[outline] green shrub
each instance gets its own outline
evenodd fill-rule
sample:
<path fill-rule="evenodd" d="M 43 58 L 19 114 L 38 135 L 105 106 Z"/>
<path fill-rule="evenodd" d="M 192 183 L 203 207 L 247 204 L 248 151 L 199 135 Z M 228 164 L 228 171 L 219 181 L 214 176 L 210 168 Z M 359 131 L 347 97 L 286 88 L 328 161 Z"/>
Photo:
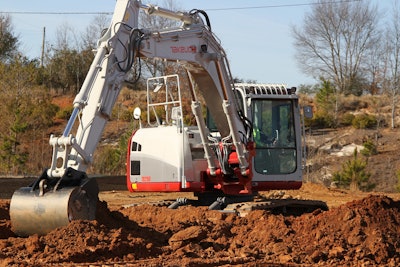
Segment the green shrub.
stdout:
<path fill-rule="evenodd" d="M 116 175 L 123 174 L 125 170 L 125 154 L 117 147 L 110 145 L 106 145 L 96 150 L 96 158 L 93 165 L 95 172 L 102 174 L 112 175 Z"/>
<path fill-rule="evenodd" d="M 133 117 L 133 111 L 129 109 L 124 109 L 120 115 L 120 120 L 127 122 L 128 122 L 132 121 Z"/>
<path fill-rule="evenodd" d="M 70 117 L 74 108 L 72 107 L 74 106 L 68 106 L 70 107 L 66 107 L 58 110 L 56 114 L 56 118 L 59 119 L 64 119 L 68 120 Z"/>
<path fill-rule="evenodd" d="M 377 126 L 377 120 L 375 116 L 367 114 L 361 114 L 355 116 L 352 122 L 353 127 L 354 127 L 357 129 L 364 129 L 373 128 Z"/>
<path fill-rule="evenodd" d="M 339 123 L 343 126 L 348 126 L 352 125 L 352 123 L 355 117 L 353 114 L 349 113 L 345 113 L 340 119 L 340 122 Z"/>
<path fill-rule="evenodd" d="M 353 159 L 345 162 L 342 166 L 342 170 L 334 173 L 333 176 L 333 181 L 338 182 L 339 186 L 352 189 L 352 190 L 356 190 L 360 189 L 364 191 L 368 191 L 374 188 L 376 186 L 368 181 L 371 175 L 371 174 L 366 171 L 367 164 L 367 160 L 359 159 L 357 149 L 355 149 L 353 155 Z"/>
<path fill-rule="evenodd" d="M 370 139 L 363 143 L 364 149 L 360 150 L 361 154 L 368 157 L 369 156 L 378 154 L 376 146 L 373 141 Z"/>
<path fill-rule="evenodd" d="M 310 122 L 310 126 L 318 128 L 331 128 L 335 126 L 335 121 L 333 116 L 324 112 L 317 112 Z"/>

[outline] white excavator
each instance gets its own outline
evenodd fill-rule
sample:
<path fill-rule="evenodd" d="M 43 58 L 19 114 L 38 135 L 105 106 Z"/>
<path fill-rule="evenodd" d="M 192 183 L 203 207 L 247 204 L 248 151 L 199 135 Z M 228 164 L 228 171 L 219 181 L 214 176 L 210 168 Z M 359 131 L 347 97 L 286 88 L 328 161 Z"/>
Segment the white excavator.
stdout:
<path fill-rule="evenodd" d="M 151 78 L 147 80 L 147 127 L 141 127 L 134 132 L 129 142 L 127 161 L 127 186 L 130 191 L 194 192 L 199 201 L 215 209 L 224 209 L 230 202 L 251 201 L 259 191 L 275 189 L 299 189 L 302 184 L 302 156 L 300 110 L 295 88 L 288 88 L 282 84 L 234 84 L 225 52 L 216 36 L 212 32 L 207 14 L 201 10 L 193 10 L 189 12 L 177 12 L 151 5 L 145 5 L 136 0 L 117 0 L 111 25 L 99 40 L 94 60 L 80 91 L 73 102 L 74 109 L 62 135 L 50 137 L 50 144 L 53 148 L 52 165 L 32 184 L 14 191 L 10 205 L 10 215 L 13 231 L 18 235 L 44 234 L 77 219 L 95 219 L 99 191 L 96 180 L 88 177 L 86 171 L 92 162 L 94 153 L 123 83 L 136 60 L 141 58 L 158 59 L 176 62 L 185 68 L 190 82 L 182 89 L 178 75 L 173 75 Z M 149 14 L 180 21 L 180 27 L 162 29 L 139 28 L 138 19 L 141 10 Z M 182 91 L 191 93 L 191 109 L 197 126 L 185 126 L 184 121 Z M 170 205 L 175 208 L 186 203 L 184 199 Z M 133 115 L 140 121 L 141 111 L 138 107 Z"/>

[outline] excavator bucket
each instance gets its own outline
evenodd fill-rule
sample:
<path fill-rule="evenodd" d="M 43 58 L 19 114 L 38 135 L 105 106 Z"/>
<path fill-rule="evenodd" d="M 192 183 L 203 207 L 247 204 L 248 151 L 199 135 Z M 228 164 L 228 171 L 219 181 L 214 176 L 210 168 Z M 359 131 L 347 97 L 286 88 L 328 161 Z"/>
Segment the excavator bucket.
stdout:
<path fill-rule="evenodd" d="M 95 218 L 99 191 L 97 183 L 95 179 L 88 178 L 85 173 L 68 168 L 63 177 L 57 179 L 48 177 L 46 172 L 30 186 L 21 188 L 15 191 L 11 199 L 10 208 L 10 216 L 13 232 L 19 236 L 27 236 L 35 234 L 43 235 L 55 229 L 66 225 L 73 220 L 94 220 Z"/>

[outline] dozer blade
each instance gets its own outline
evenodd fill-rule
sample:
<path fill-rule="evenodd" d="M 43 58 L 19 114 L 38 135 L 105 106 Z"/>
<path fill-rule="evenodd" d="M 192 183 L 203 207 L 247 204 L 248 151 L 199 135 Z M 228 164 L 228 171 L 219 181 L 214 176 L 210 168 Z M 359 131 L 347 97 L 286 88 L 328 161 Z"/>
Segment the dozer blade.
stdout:
<path fill-rule="evenodd" d="M 15 191 L 11 199 L 10 208 L 10 216 L 13 232 L 19 236 L 28 236 L 34 234 L 43 235 L 59 227 L 67 225 L 71 220 L 95 220 L 96 208 L 98 200 L 98 186 L 95 179 L 88 178 L 85 173 L 68 168 L 64 176 L 58 179 L 48 178 L 46 172 L 36 181 L 30 186 L 21 188 Z"/>

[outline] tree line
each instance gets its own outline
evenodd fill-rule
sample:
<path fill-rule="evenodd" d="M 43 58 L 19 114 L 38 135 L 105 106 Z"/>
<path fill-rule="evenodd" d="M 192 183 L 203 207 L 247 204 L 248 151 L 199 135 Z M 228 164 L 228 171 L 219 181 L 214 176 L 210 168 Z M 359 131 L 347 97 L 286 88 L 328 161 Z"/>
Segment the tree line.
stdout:
<path fill-rule="evenodd" d="M 293 27 L 292 31 L 296 53 L 296 59 L 302 71 L 310 76 L 321 80 L 321 86 L 329 81 L 336 99 L 333 111 L 336 118 L 339 111 L 338 95 L 360 95 L 365 94 L 390 96 L 392 114 L 390 123 L 392 128 L 396 127 L 395 123 L 396 109 L 398 102 L 400 75 L 400 13 L 398 1 L 392 1 L 392 8 L 386 12 L 379 10 L 378 5 L 372 5 L 370 1 L 339 1 L 319 0 L 304 17 L 303 24 Z M 316 89 L 322 89 L 318 85 Z"/>
<path fill-rule="evenodd" d="M 49 45 L 42 62 L 38 59 L 29 59 L 19 50 L 20 42 L 18 35 L 14 33 L 11 15 L 0 14 L 0 96 L 2 100 L 0 107 L 1 118 L 0 131 L 0 174 L 21 174 L 31 171 L 32 167 L 25 168 L 32 159 L 36 159 L 37 164 L 36 169 L 42 169 L 42 154 L 48 147 L 44 148 L 33 141 L 41 138 L 46 129 L 54 124 L 54 118 L 60 108 L 52 103 L 52 94 L 57 93 L 66 93 L 77 92 L 83 81 L 93 58 L 94 43 L 99 30 L 88 27 L 82 36 L 79 43 L 66 40 L 72 37 L 73 29 L 62 25 L 57 32 L 57 42 L 53 45 Z M 104 25 L 101 21 L 102 17 L 97 17 L 92 25 Z"/>
<path fill-rule="evenodd" d="M 48 129 L 58 124 L 61 119 L 64 123 L 69 117 L 73 107 L 61 107 L 52 103 L 53 96 L 66 95 L 73 96 L 80 90 L 93 59 L 98 40 L 110 24 L 110 18 L 105 15 L 95 16 L 87 27 L 80 33 L 66 23 L 58 26 L 54 43 L 45 42 L 43 57 L 30 59 L 19 50 L 21 44 L 18 35 L 14 31 L 12 17 L 0 12 L 0 97 L 3 101 L 3 105 L 0 105 L 1 121 L 0 128 L 0 175 L 39 173 L 49 164 L 51 150 L 48 144 Z M 107 160 L 111 158 L 114 162 L 116 157 L 121 161 L 125 159 L 124 144 L 116 147 L 101 148 L 100 151 L 106 151 L 97 159 L 104 159 L 105 163 L 98 163 L 97 169 L 103 173 L 116 172 L 124 166 L 123 162 L 115 162 L 111 165 Z M 142 67 L 146 70 L 147 75 L 164 75 L 168 72 L 182 72 L 182 68 L 170 66 L 161 61 L 151 60 L 145 60 Z M 161 18 L 156 20 L 145 14 L 141 14 L 140 24 L 147 28 L 162 28 L 174 26 L 177 22 Z M 131 110 L 116 110 L 118 119 L 129 120 L 131 116 Z M 165 2 L 167 8 L 174 9 L 178 7 L 170 0 Z M 144 89 L 143 79 L 135 85 L 135 89 Z M 128 78 L 135 79 L 135 70 L 132 70 Z M 122 92 L 123 98 L 131 98 L 130 94 Z M 127 140 L 121 140 L 120 143 L 125 144 Z M 101 166 L 108 163 L 108 166 Z M 126 139 L 126 135 L 121 135 Z"/>

